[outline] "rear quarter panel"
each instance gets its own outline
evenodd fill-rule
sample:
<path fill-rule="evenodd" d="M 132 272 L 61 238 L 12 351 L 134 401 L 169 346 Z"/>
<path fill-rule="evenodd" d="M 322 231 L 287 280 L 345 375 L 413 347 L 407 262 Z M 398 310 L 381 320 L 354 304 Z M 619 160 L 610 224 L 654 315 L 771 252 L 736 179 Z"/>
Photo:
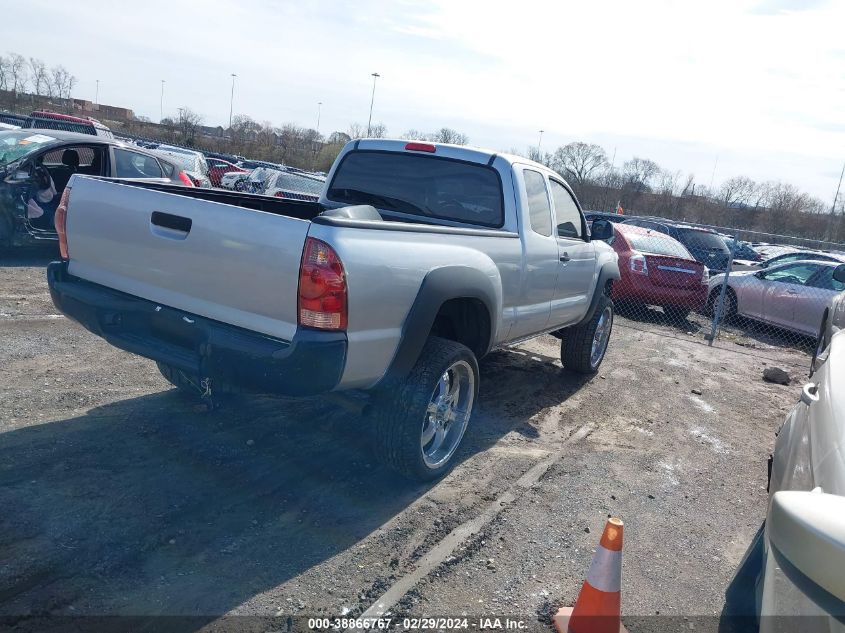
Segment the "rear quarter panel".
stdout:
<path fill-rule="evenodd" d="M 347 276 L 349 309 L 347 362 L 339 388 L 364 388 L 372 386 L 382 378 L 394 357 L 401 339 L 402 328 L 427 274 L 436 269 L 454 267 L 468 267 L 482 272 L 490 281 L 490 286 L 494 289 L 496 304 L 490 312 L 493 344 L 504 342 L 513 320 L 513 296 L 502 291 L 503 287 L 518 287 L 521 270 L 521 245 L 517 236 L 497 237 L 416 232 L 406 225 L 409 230 L 352 228 L 313 224 L 309 236 L 331 243 L 344 265 Z"/>

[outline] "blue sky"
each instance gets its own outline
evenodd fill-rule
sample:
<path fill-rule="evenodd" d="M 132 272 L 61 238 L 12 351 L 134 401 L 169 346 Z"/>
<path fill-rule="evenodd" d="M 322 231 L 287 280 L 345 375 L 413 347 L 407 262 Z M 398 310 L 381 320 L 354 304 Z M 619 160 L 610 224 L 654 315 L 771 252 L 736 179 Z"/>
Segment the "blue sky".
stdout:
<path fill-rule="evenodd" d="M 697 182 L 709 185 L 715 164 L 715 184 L 733 175 L 789 181 L 830 202 L 845 153 L 845 3 L 810 0 L 716 0 L 708 2 L 598 0 L 594 2 L 479 2 L 467 0 L 381 0 L 290 2 L 263 0 L 123 3 L 87 0 L 71 3 L 30 0 L 15 7 L 16 19 L 0 26 L 2 49 L 40 57 L 50 64 L 62 63 L 79 78 L 75 96 L 92 99 L 99 78 L 101 102 L 132 107 L 138 113 L 158 119 L 161 79 L 165 79 L 164 116 L 185 104 L 203 115 L 208 125 L 228 122 L 231 73 L 237 73 L 234 110 L 261 120 L 315 127 L 318 101 L 322 101 L 321 133 L 347 129 L 351 122 L 366 123 L 373 71 L 380 72 L 373 117 L 397 135 L 411 128 L 427 131 L 446 125 L 466 133 L 473 144 L 502 150 L 535 144 L 542 128 L 544 150 L 574 140 L 601 143 L 618 164 L 634 155 L 652 158 L 666 168 L 695 174 Z"/>

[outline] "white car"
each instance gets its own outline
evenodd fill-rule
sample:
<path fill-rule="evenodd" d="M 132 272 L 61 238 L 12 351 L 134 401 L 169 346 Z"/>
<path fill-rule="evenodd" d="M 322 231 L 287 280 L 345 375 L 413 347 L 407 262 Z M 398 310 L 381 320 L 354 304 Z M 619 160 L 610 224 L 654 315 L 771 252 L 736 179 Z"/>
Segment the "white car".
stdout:
<path fill-rule="evenodd" d="M 837 332 L 820 354 L 812 381 L 804 385 L 800 399 L 788 416 L 777 437 L 771 468 L 769 509 L 762 537 L 762 557 L 756 584 L 756 596 L 761 633 L 791 630 L 806 632 L 845 632 L 845 389 L 845 332 Z M 788 620 L 772 616 L 820 616 Z"/>
<path fill-rule="evenodd" d="M 845 264 L 822 261 L 796 261 L 756 271 L 745 271 L 731 272 L 725 294 L 724 316 L 731 317 L 738 315 L 814 337 L 818 335 L 823 316 L 834 297 L 845 289 Z M 721 292 L 724 274 L 719 274 L 710 278 L 706 308 L 708 314 L 712 314 Z"/>
<path fill-rule="evenodd" d="M 292 172 L 280 172 L 270 176 L 267 180 L 264 190 L 264 195 L 290 199 L 295 199 L 309 201 L 317 201 L 325 185 L 325 178 L 308 174 Z"/>
<path fill-rule="evenodd" d="M 221 188 L 236 191 L 245 191 L 247 182 L 251 172 L 240 171 L 236 172 L 225 172 L 221 177 L 220 184 Z"/>

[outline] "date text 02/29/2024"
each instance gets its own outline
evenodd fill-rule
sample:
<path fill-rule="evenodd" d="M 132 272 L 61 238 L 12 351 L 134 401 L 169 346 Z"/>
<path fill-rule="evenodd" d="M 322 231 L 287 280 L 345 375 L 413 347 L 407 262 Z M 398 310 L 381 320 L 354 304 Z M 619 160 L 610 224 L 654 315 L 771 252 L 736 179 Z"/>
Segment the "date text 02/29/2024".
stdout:
<path fill-rule="evenodd" d="M 309 618 L 308 625 L 309 630 L 324 631 L 373 630 L 521 630 L 527 629 L 527 624 L 524 620 L 506 617 L 481 617 L 477 618 L 457 617 L 407 617 L 400 619 L 385 617 L 379 618 Z"/>

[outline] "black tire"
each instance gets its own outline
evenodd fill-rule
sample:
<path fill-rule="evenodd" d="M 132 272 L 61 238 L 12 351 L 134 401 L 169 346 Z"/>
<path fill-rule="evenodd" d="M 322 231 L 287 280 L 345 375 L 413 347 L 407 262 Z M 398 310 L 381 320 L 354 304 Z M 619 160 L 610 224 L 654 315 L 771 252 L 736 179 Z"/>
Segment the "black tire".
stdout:
<path fill-rule="evenodd" d="M 826 310 L 820 326 L 819 333 L 817 337 L 815 347 L 811 361 L 809 375 L 811 378 L 817 368 L 816 366 L 819 354 L 825 350 L 829 343 L 827 332 L 827 324 L 829 316 L 828 312 Z"/>
<path fill-rule="evenodd" d="M 732 288 L 728 287 L 725 294 L 725 305 L 723 311 L 723 318 L 725 322 L 734 318 L 738 315 L 738 307 L 736 294 Z M 718 287 L 713 289 L 708 297 L 706 308 L 706 315 L 710 317 L 715 316 L 716 308 L 721 290 L 722 289 Z"/>
<path fill-rule="evenodd" d="M 613 322 L 614 308 L 613 302 L 608 296 L 603 294 L 600 299 L 593 315 L 589 321 L 566 329 L 561 344 L 561 360 L 564 367 L 579 373 L 588 374 L 596 373 L 605 355 L 611 334 Z M 609 314 L 609 320 L 606 324 L 607 331 L 601 346 L 600 354 L 595 358 L 593 354 L 593 344 L 602 316 Z"/>
<path fill-rule="evenodd" d="M 235 182 L 234 186 L 234 190 L 238 192 L 242 192 L 245 191 L 246 186 L 244 182 L 241 180 L 239 180 Z"/>
<path fill-rule="evenodd" d="M 432 336 L 427 341 L 415 365 L 405 378 L 381 389 L 375 396 L 371 412 L 375 448 L 378 458 L 390 468 L 415 481 L 429 481 L 441 477 L 453 467 L 459 446 L 471 417 L 472 406 L 478 395 L 478 363 L 472 351 L 460 343 Z M 455 445 L 445 462 L 434 467 L 426 463 L 422 443 L 422 433 L 429 419 L 428 410 L 442 377 L 457 363 L 463 368 L 468 367 L 473 379 L 472 385 L 466 391 L 471 391 L 472 397 L 464 425 Z"/>
<path fill-rule="evenodd" d="M 689 308 L 678 306 L 664 306 L 663 309 L 667 317 L 674 322 L 682 322 L 686 321 L 691 310 Z"/>

